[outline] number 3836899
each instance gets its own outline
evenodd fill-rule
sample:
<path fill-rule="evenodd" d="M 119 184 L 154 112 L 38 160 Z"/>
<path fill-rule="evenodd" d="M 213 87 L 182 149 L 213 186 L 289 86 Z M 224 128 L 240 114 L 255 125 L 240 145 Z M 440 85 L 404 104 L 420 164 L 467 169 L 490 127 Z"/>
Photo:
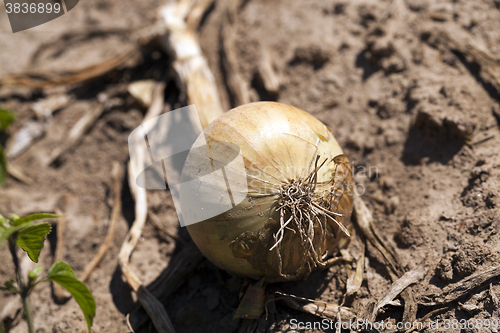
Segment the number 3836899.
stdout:
<path fill-rule="evenodd" d="M 31 13 L 31 14 L 40 13 L 40 14 L 45 13 L 59 13 L 62 9 L 60 3 L 53 3 L 49 2 L 45 3 L 42 2 L 38 3 L 31 3 L 23 2 L 25 3 L 13 2 L 9 2 L 5 2 L 6 9 L 8 14 L 13 13 L 19 14 L 20 13 L 26 14 Z"/>

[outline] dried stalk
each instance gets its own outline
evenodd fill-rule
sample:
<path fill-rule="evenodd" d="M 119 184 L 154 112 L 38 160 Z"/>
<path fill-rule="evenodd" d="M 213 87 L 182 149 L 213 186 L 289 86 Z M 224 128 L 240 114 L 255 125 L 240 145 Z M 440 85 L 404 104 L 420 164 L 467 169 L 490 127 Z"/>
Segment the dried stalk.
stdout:
<path fill-rule="evenodd" d="M 137 186 L 134 176 L 132 173 L 132 168 L 129 161 L 128 174 L 128 179 L 130 188 L 135 201 L 135 219 L 126 239 L 121 248 L 119 255 L 119 262 L 122 272 L 128 283 L 134 291 L 138 290 L 141 284 L 140 280 L 137 276 L 130 268 L 129 263 L 129 259 L 141 236 L 143 228 L 147 218 L 148 207 L 147 206 L 147 196 L 146 189 Z M 143 121 L 143 123 L 150 119 L 160 115 L 163 110 L 164 89 L 165 87 L 164 83 L 159 83 L 155 89 L 154 94 L 153 101 Z M 143 151 L 139 149 L 136 153 L 138 165 L 143 165 L 144 158 Z"/>
<path fill-rule="evenodd" d="M 12 165 L 10 162 L 7 166 L 7 171 L 9 175 L 22 182 L 28 185 L 32 185 L 34 182 L 34 180 L 28 176 L 22 171 L 17 167 Z"/>
<path fill-rule="evenodd" d="M 370 211 L 362 199 L 356 191 L 354 191 L 353 210 L 353 216 L 354 216 L 358 226 L 363 235 L 380 253 L 386 261 L 390 269 L 391 277 L 394 281 L 403 274 L 398 264 L 394 253 L 388 248 L 385 245 L 377 233 L 373 226 L 373 217 Z"/>
<path fill-rule="evenodd" d="M 51 165 L 59 159 L 63 154 L 69 150 L 75 145 L 80 142 L 83 136 L 93 125 L 101 115 L 105 108 L 104 106 L 99 104 L 93 112 L 86 113 L 73 127 L 70 131 L 67 139 L 62 146 L 56 148 L 52 153 L 46 165 Z"/>
<path fill-rule="evenodd" d="M 390 291 L 378 302 L 372 312 L 370 320 L 371 322 L 375 322 L 377 315 L 383 307 L 389 304 L 410 285 L 415 283 L 423 279 L 427 272 L 427 268 L 422 266 L 415 269 L 404 274 L 401 278 L 394 282 L 392 286 Z"/>
<path fill-rule="evenodd" d="M 234 106 L 237 106 L 251 102 L 250 93 L 249 94 L 250 88 L 247 82 L 243 79 L 238 71 L 237 62 L 238 64 L 236 52 L 234 45 L 235 36 L 234 29 L 230 23 L 225 23 L 222 27 L 220 32 L 221 54 L 221 58 L 226 78 L 227 87 L 234 100 Z M 235 15 L 234 10 L 228 9 L 228 16 L 230 17 L 229 22 Z"/>
<path fill-rule="evenodd" d="M 362 253 L 360 257 L 357 262 L 356 270 L 354 270 L 348 273 L 348 277 L 345 297 L 350 296 L 356 293 L 361 287 L 362 283 L 365 264 L 365 246 L 363 245 Z"/>
<path fill-rule="evenodd" d="M 326 302 L 299 297 L 287 294 L 280 292 L 275 292 L 283 297 L 277 298 L 277 300 L 282 300 L 288 306 L 293 309 L 307 313 L 323 318 L 334 320 L 338 318 L 339 312 L 342 319 L 352 319 L 356 316 L 354 312 L 350 308 Z M 309 303 L 303 305 L 299 304 L 296 300 L 305 301 Z"/>
<path fill-rule="evenodd" d="M 448 49 L 459 52 L 464 55 L 471 58 L 475 62 L 481 66 L 481 69 L 484 75 L 484 79 L 492 83 L 499 94 L 500 92 L 500 66 L 496 60 L 488 51 L 481 48 L 471 41 L 463 41 L 456 38 L 452 35 L 443 30 L 438 33 L 437 38 L 437 42 L 443 45 Z"/>
<path fill-rule="evenodd" d="M 258 72 L 264 88 L 268 93 L 273 96 L 277 96 L 279 92 L 280 87 L 282 83 L 280 78 L 277 73 L 274 67 L 274 64 L 268 50 L 264 47 L 261 52 L 261 57 L 259 61 L 258 68 Z"/>
<path fill-rule="evenodd" d="M 122 168 L 120 164 L 115 161 L 112 168 L 113 189 L 114 193 L 114 202 L 111 217 L 111 223 L 109 228 L 105 239 L 103 243 L 100 247 L 98 252 L 91 261 L 87 265 L 84 270 L 81 276 L 79 277 L 81 281 L 85 282 L 88 278 L 93 270 L 99 263 L 102 259 L 108 250 L 113 239 L 118 221 L 120 216 L 121 210 L 121 187 L 120 176 L 122 173 Z"/>
<path fill-rule="evenodd" d="M 500 276 L 500 266 L 496 266 L 485 270 L 477 272 L 468 277 L 467 277 L 456 283 L 446 286 L 442 291 L 442 292 L 436 295 L 432 294 L 421 296 L 424 301 L 419 304 L 430 306 L 444 305 L 457 300 L 460 298 L 469 294 L 480 287 L 491 281 L 491 280 Z M 431 299 L 432 301 L 428 302 L 424 300 Z"/>
<path fill-rule="evenodd" d="M 129 184 L 130 188 L 133 188 L 132 193 L 135 200 L 135 219 L 130 230 L 129 231 L 119 253 L 119 262 L 122 273 L 130 287 L 136 292 L 141 285 L 140 280 L 135 273 L 129 266 L 129 259 L 139 240 L 147 217 L 147 199 L 146 190 L 137 186 L 130 166 L 128 169 Z M 142 158 L 140 150 L 137 153 L 138 160 Z"/>
<path fill-rule="evenodd" d="M 37 121 L 28 120 L 23 124 L 22 128 L 17 131 L 13 136 L 9 143 L 9 147 L 7 152 L 7 156 L 10 160 L 16 158 L 23 153 L 28 150 L 31 145 L 38 140 L 44 136 L 49 125 L 48 123 L 44 123 Z"/>
<path fill-rule="evenodd" d="M 373 224 L 373 217 L 370 211 L 362 199 L 356 191 L 354 191 L 353 209 L 354 216 L 358 227 L 363 235 L 380 253 L 385 260 L 389 269 L 388 271 L 394 283 L 400 277 L 402 277 L 404 272 L 400 266 L 393 251 L 388 247 L 384 243 L 378 235 Z M 412 322 L 416 320 L 417 309 L 417 305 L 411 288 L 404 287 L 400 292 L 401 296 L 404 302 L 404 306 L 403 321 Z M 373 312 L 371 316 L 375 313 L 375 317 L 377 312 Z"/>
<path fill-rule="evenodd" d="M 100 63 L 89 66 L 71 73 L 58 73 L 54 74 L 38 73 L 27 73 L 8 75 L 0 78 L 0 86 L 6 85 L 19 86 L 24 86 L 32 88 L 44 88 L 56 85 L 75 83 L 82 82 L 98 77 L 116 68 L 121 66 L 130 59 L 138 54 L 138 47 L 134 45 L 122 53 L 112 58 Z"/>
<path fill-rule="evenodd" d="M 186 21 L 191 11 L 202 3 L 195 0 L 180 0 L 180 1 L 168 4 L 161 8 L 160 13 L 160 20 L 164 25 L 167 32 L 162 40 L 162 46 L 171 54 L 174 59 L 173 66 L 177 74 L 180 89 L 186 93 L 189 104 L 195 104 L 198 111 L 202 127 L 204 128 L 223 113 L 214 77 L 208 66 L 207 61 L 203 55 L 195 32 Z"/>
<path fill-rule="evenodd" d="M 496 295 L 493 290 L 493 285 L 490 283 L 489 293 L 494 305 L 496 310 L 500 310 L 500 301 L 498 297 Z"/>
<path fill-rule="evenodd" d="M 132 168 L 129 161 L 129 185 L 135 200 L 135 219 L 131 228 L 121 248 L 119 255 L 119 264 L 123 275 L 129 285 L 137 294 L 139 301 L 146 310 L 157 330 L 161 333 L 173 333 L 175 330 L 165 309 L 161 303 L 143 287 L 139 278 L 131 268 L 129 264 L 130 257 L 138 242 L 141 236 L 143 228 L 147 218 L 148 210 L 146 189 L 136 185 L 135 179 L 132 173 Z M 153 101 L 143 121 L 144 122 L 161 114 L 164 108 L 163 102 L 164 98 L 164 83 L 159 83 L 155 89 L 154 94 Z M 142 150 L 138 149 L 136 153 L 138 165 L 143 165 L 144 158 Z"/>

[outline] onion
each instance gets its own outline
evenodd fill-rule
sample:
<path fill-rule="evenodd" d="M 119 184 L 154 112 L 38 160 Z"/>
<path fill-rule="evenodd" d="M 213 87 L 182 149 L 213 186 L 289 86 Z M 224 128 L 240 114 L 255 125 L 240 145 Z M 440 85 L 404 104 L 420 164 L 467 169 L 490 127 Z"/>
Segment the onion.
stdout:
<path fill-rule="evenodd" d="M 342 238 L 349 235 L 348 228 L 352 208 L 353 182 L 349 161 L 334 137 L 330 129 L 310 114 L 292 106 L 271 102 L 259 102 L 244 105 L 230 110 L 211 123 L 198 138 L 188 155 L 182 173 L 182 182 L 193 181 L 197 185 L 181 192 L 181 208 L 190 235 L 203 254 L 218 267 L 237 275 L 255 278 L 264 278 L 268 282 L 274 282 L 306 278 L 314 269 L 325 267 L 327 259 L 333 254 Z M 205 208 L 221 207 L 222 199 L 229 188 L 232 206 L 219 214 L 197 223 L 188 221 Z M 216 177 L 196 183 L 196 179 L 207 174 L 207 168 L 200 165 L 207 165 L 210 172 L 225 168 L 224 178 Z M 236 156 L 242 157 L 241 170 L 236 167 L 224 168 L 232 160 L 237 161 Z M 235 185 L 243 174 L 245 192 Z"/>

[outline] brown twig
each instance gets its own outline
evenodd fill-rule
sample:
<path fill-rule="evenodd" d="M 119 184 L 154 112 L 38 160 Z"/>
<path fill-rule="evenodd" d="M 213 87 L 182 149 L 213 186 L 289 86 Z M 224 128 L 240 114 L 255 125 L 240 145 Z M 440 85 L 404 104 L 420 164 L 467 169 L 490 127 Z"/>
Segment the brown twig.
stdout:
<path fill-rule="evenodd" d="M 481 70 L 483 75 L 483 79 L 487 80 L 494 86 L 498 93 L 500 93 L 500 67 L 497 61 L 488 51 L 481 48 L 471 41 L 460 40 L 447 32 L 443 30 L 437 34 L 437 42 L 450 50 L 456 51 L 468 57 L 481 66 Z"/>
<path fill-rule="evenodd" d="M 401 278 L 394 282 L 390 290 L 376 305 L 371 315 L 370 321 L 375 322 L 377 315 L 383 307 L 389 304 L 400 294 L 409 286 L 423 279 L 427 272 L 427 268 L 422 266 L 414 270 L 408 272 L 404 274 Z"/>
<path fill-rule="evenodd" d="M 22 182 L 28 185 L 32 185 L 34 182 L 34 180 L 28 176 L 16 166 L 12 165 L 10 162 L 7 166 L 7 171 L 9 175 Z"/>
<path fill-rule="evenodd" d="M 86 81 L 100 76 L 122 65 L 138 53 L 138 48 L 135 44 L 122 53 L 114 57 L 100 63 L 89 66 L 70 73 L 58 73 L 49 75 L 45 73 L 25 73 L 5 76 L 0 79 L 0 86 L 4 85 L 19 86 L 24 86 L 32 88 L 43 88 L 63 84 L 77 83 Z"/>
<path fill-rule="evenodd" d="M 353 215 L 362 234 L 380 253 L 386 261 L 390 269 L 391 277 L 394 281 L 398 277 L 402 276 L 402 272 L 397 262 L 395 254 L 387 247 L 378 235 L 373 225 L 373 217 L 370 211 L 360 196 L 354 190 L 353 211 Z"/>
<path fill-rule="evenodd" d="M 278 95 L 279 91 L 282 81 L 275 68 L 275 64 L 274 64 L 267 48 L 262 48 L 261 55 L 258 66 L 258 73 L 264 89 L 272 96 L 276 97 Z"/>
<path fill-rule="evenodd" d="M 280 292 L 275 292 L 283 297 L 277 298 L 275 300 L 282 300 L 288 306 L 293 309 L 311 314 L 323 318 L 335 320 L 337 319 L 339 312 L 343 319 L 351 319 L 355 318 L 355 314 L 352 309 L 334 304 L 326 302 L 299 297 L 292 295 L 287 294 Z M 306 304 L 302 305 L 294 300 L 298 300 L 307 302 Z"/>
<path fill-rule="evenodd" d="M 445 307 L 443 308 L 436 309 L 430 312 L 423 317 L 420 321 L 422 323 L 426 321 L 433 315 L 439 312 L 445 311 L 449 308 Z M 419 327 L 415 326 L 414 327 L 406 331 L 405 333 L 410 333 L 414 331 Z M 403 322 L 405 322 L 404 320 Z"/>
<path fill-rule="evenodd" d="M 80 277 L 80 280 L 84 282 L 87 280 L 94 268 L 97 266 L 104 256 L 109 248 L 114 236 L 118 220 L 119 220 L 121 209 L 121 187 L 120 176 L 122 173 L 122 168 L 120 164 L 115 161 L 112 168 L 113 189 L 114 193 L 114 202 L 111 217 L 111 223 L 107 234 L 105 239 L 98 252 L 90 262 L 88 263 Z"/>
<path fill-rule="evenodd" d="M 398 279 L 403 276 L 404 272 L 399 263 L 395 254 L 390 247 L 386 246 L 378 234 L 373 224 L 373 217 L 370 211 L 360 196 L 354 191 L 353 209 L 354 207 L 353 214 L 357 223 L 357 225 L 365 239 L 369 241 L 380 253 L 384 259 L 389 269 L 388 271 L 396 286 Z M 417 308 L 417 304 L 411 288 L 407 286 L 401 289 L 399 293 L 404 302 L 404 308 L 403 319 L 410 322 L 416 320 Z M 375 309 L 370 315 L 370 319 L 375 320 L 379 309 Z"/>
<path fill-rule="evenodd" d="M 59 159 L 63 154 L 69 150 L 81 140 L 83 136 L 93 125 L 101 115 L 105 109 L 103 105 L 99 104 L 93 112 L 86 113 L 72 128 L 69 133 L 67 140 L 60 146 L 53 150 L 47 163 L 47 165 L 51 165 Z"/>
<path fill-rule="evenodd" d="M 251 102 L 250 93 L 249 95 L 250 88 L 248 84 L 241 76 L 238 70 L 237 63 L 237 57 L 234 45 L 235 33 L 231 23 L 225 23 L 221 28 L 220 37 L 221 58 L 226 77 L 225 77 L 228 90 L 234 100 L 234 106 L 237 106 Z M 234 10 L 230 7 L 228 10 L 229 22 L 230 22 L 235 15 Z"/>
<path fill-rule="evenodd" d="M 500 276 L 500 266 L 495 266 L 488 269 L 474 273 L 470 276 L 465 278 L 458 282 L 447 286 L 442 291 L 442 292 L 436 295 L 432 294 L 421 296 L 423 300 L 420 304 L 431 306 L 440 305 L 444 305 L 457 300 L 462 297 L 469 294 L 478 288 L 489 282 L 491 280 Z M 431 299 L 432 301 L 428 302 L 424 300 Z"/>

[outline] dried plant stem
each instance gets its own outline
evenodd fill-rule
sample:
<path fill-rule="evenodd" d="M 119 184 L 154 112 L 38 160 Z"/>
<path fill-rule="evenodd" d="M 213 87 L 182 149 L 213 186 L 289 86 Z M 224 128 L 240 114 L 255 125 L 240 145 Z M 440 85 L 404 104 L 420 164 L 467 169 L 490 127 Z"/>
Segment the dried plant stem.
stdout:
<path fill-rule="evenodd" d="M 56 85 L 76 83 L 86 81 L 100 76 L 120 66 L 137 54 L 138 50 L 137 46 L 134 45 L 115 57 L 111 58 L 100 63 L 89 66 L 70 73 L 58 73 L 54 74 L 44 73 L 25 73 L 14 75 L 8 75 L 0 78 L 0 86 L 5 85 L 24 86 L 32 88 L 43 88 Z"/>
<path fill-rule="evenodd" d="M 453 302 L 483 286 L 492 280 L 492 279 L 500 277 L 500 264 L 481 271 L 479 271 L 453 284 L 447 285 L 440 294 L 434 295 L 434 294 L 422 296 L 423 299 L 432 299 L 431 303 L 424 301 L 419 304 L 428 305 L 426 306 L 444 305 Z"/>
<path fill-rule="evenodd" d="M 500 92 L 500 67 L 494 57 L 486 50 L 473 43 L 472 41 L 465 41 L 457 38 L 444 30 L 441 30 L 437 36 L 437 41 L 447 48 L 447 49 L 459 52 L 464 55 L 470 57 L 475 62 L 480 65 L 484 79 L 492 83 L 499 94 Z"/>
<path fill-rule="evenodd" d="M 120 176 L 122 173 L 122 168 L 120 164 L 115 161 L 112 168 L 113 189 L 114 193 L 114 202 L 111 217 L 111 221 L 109 229 L 105 239 L 98 252 L 91 261 L 87 265 L 84 270 L 84 271 L 80 277 L 80 280 L 84 282 L 87 280 L 93 270 L 103 258 L 109 248 L 114 236 L 118 220 L 120 216 L 121 210 L 121 201 L 120 197 L 121 193 L 121 187 Z"/>
<path fill-rule="evenodd" d="M 238 70 L 237 63 L 237 56 L 234 44 L 235 37 L 235 31 L 230 23 L 225 23 L 221 29 L 220 35 L 221 51 L 221 57 L 222 63 L 225 73 L 227 87 L 234 101 L 235 106 L 237 106 L 251 102 L 250 92 L 250 88 L 248 84 L 241 76 Z M 228 10 L 228 15 L 232 18 L 231 10 Z"/>
<path fill-rule="evenodd" d="M 152 320 L 155 327 L 161 333 L 173 333 L 175 330 L 165 309 L 161 303 L 148 291 L 143 286 L 139 278 L 131 268 L 129 263 L 130 257 L 140 238 L 148 215 L 147 196 L 146 188 L 138 187 L 132 172 L 132 168 L 129 161 L 128 174 L 129 185 L 133 196 L 135 200 L 135 219 L 128 233 L 119 253 L 119 263 L 122 273 L 130 287 L 136 292 L 139 300 Z M 164 108 L 163 102 L 164 96 L 164 83 L 159 83 L 154 91 L 153 97 L 153 101 L 143 121 L 144 122 L 161 114 Z M 138 149 L 135 156 L 138 158 L 133 162 L 143 165 L 145 156 L 142 150 Z"/>
<path fill-rule="evenodd" d="M 141 284 L 140 280 L 130 267 L 129 264 L 129 259 L 139 240 L 147 217 L 147 197 L 146 190 L 137 186 L 135 182 L 135 179 L 132 173 L 132 168 L 129 166 L 129 186 L 135 188 L 132 192 L 135 200 L 135 219 L 130 230 L 129 231 L 119 253 L 119 261 L 121 270 L 127 282 L 136 293 Z M 142 152 L 138 151 L 138 158 L 139 160 Z"/>
<path fill-rule="evenodd" d="M 162 45 L 174 58 L 173 66 L 178 76 L 179 88 L 186 93 L 189 104 L 195 104 L 198 111 L 202 127 L 204 128 L 223 113 L 214 77 L 208 66 L 207 60 L 203 55 L 194 29 L 188 25 L 187 19 L 193 9 L 202 8 L 206 5 L 206 2 L 193 0 L 181 0 L 166 5 L 160 9 L 160 17 L 168 33 L 162 38 Z"/>
<path fill-rule="evenodd" d="M 73 127 L 70 131 L 69 135 L 67 139 L 62 146 L 56 148 L 52 153 L 47 164 L 47 165 L 51 165 L 61 157 L 64 153 L 70 149 L 80 141 L 85 133 L 88 131 L 101 115 L 104 110 L 104 106 L 99 104 L 93 112 L 86 113 Z"/>
<path fill-rule="evenodd" d="M 391 289 L 376 305 L 372 313 L 370 320 L 371 322 L 375 322 L 377 315 L 382 308 L 387 305 L 391 302 L 409 286 L 423 279 L 427 272 L 427 268 L 422 266 L 406 273 L 392 285 Z"/>
<path fill-rule="evenodd" d="M 286 305 L 293 309 L 311 314 L 317 316 L 324 318 L 331 319 L 337 319 L 340 312 L 341 318 L 346 319 L 351 319 L 355 318 L 355 314 L 350 308 L 326 302 L 304 298 L 291 295 L 280 292 L 275 292 L 281 296 L 275 300 L 283 300 Z M 308 303 L 302 305 L 295 300 L 304 301 Z"/>
<path fill-rule="evenodd" d="M 387 248 L 377 233 L 373 226 L 373 217 L 370 211 L 360 196 L 356 191 L 354 191 L 353 210 L 357 225 L 363 235 L 380 253 L 386 261 L 390 269 L 389 272 L 394 282 L 398 277 L 402 276 L 402 272 L 394 254 L 389 248 Z"/>
<path fill-rule="evenodd" d="M 32 185 L 34 182 L 34 180 L 28 176 L 22 171 L 17 167 L 12 165 L 10 162 L 7 166 L 7 171 L 9 174 L 11 176 L 24 183 L 28 185 Z"/>

